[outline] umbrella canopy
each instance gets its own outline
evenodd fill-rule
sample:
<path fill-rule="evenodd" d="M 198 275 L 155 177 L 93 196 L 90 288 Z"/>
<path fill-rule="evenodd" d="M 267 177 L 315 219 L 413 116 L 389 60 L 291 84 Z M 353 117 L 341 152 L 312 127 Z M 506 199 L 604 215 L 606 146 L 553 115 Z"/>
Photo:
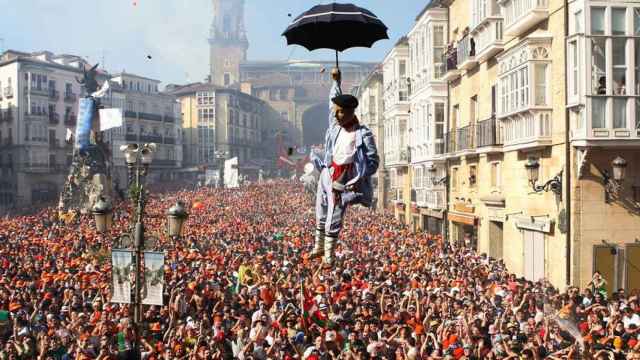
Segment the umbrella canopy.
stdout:
<path fill-rule="evenodd" d="M 311 51 L 323 48 L 336 50 L 336 54 L 352 47 L 371 47 L 377 40 L 388 39 L 387 28 L 381 20 L 368 10 L 351 4 L 343 4 L 334 3 L 323 5 L 317 5 L 293 20 L 283 34 L 286 38 L 288 45 L 300 45 Z"/>

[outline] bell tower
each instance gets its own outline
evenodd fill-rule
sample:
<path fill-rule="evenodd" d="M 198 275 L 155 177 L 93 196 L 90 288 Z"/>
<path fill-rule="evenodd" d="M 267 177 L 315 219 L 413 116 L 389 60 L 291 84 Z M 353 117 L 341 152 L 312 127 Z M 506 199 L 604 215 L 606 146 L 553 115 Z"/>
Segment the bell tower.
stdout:
<path fill-rule="evenodd" d="M 249 46 L 244 26 L 244 0 L 212 0 L 213 4 L 213 21 L 211 26 L 209 39 L 210 49 L 210 80 L 214 85 L 226 87 L 237 85 L 240 80 L 240 63 L 246 61 L 248 46 Z"/>

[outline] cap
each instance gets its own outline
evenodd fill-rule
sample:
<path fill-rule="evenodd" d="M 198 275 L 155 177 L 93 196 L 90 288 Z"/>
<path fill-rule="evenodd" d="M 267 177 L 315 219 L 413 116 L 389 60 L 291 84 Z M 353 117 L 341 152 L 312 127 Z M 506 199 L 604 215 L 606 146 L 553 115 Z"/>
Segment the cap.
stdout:
<path fill-rule="evenodd" d="M 353 109 L 357 108 L 359 104 L 358 100 L 355 96 L 348 94 L 343 94 L 335 97 L 331 99 L 333 103 L 343 108 L 352 109 Z"/>

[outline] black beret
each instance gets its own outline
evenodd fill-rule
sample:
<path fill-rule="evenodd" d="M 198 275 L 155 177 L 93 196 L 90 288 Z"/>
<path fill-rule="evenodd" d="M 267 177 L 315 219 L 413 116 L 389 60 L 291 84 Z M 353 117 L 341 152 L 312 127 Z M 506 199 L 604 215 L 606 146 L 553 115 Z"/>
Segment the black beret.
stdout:
<path fill-rule="evenodd" d="M 332 102 L 337 105 L 343 108 L 352 109 L 354 109 L 358 107 L 358 100 L 355 96 L 347 94 L 342 94 L 332 98 Z"/>

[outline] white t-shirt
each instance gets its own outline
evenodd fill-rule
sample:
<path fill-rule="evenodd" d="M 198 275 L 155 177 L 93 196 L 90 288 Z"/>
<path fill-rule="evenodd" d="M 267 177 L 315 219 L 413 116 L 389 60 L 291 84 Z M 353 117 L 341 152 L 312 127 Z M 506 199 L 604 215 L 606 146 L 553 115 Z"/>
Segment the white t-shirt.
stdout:
<path fill-rule="evenodd" d="M 336 164 L 341 165 L 349 164 L 353 163 L 356 150 L 356 131 L 349 132 L 344 129 L 341 129 L 336 140 L 333 153 L 333 160 Z"/>

